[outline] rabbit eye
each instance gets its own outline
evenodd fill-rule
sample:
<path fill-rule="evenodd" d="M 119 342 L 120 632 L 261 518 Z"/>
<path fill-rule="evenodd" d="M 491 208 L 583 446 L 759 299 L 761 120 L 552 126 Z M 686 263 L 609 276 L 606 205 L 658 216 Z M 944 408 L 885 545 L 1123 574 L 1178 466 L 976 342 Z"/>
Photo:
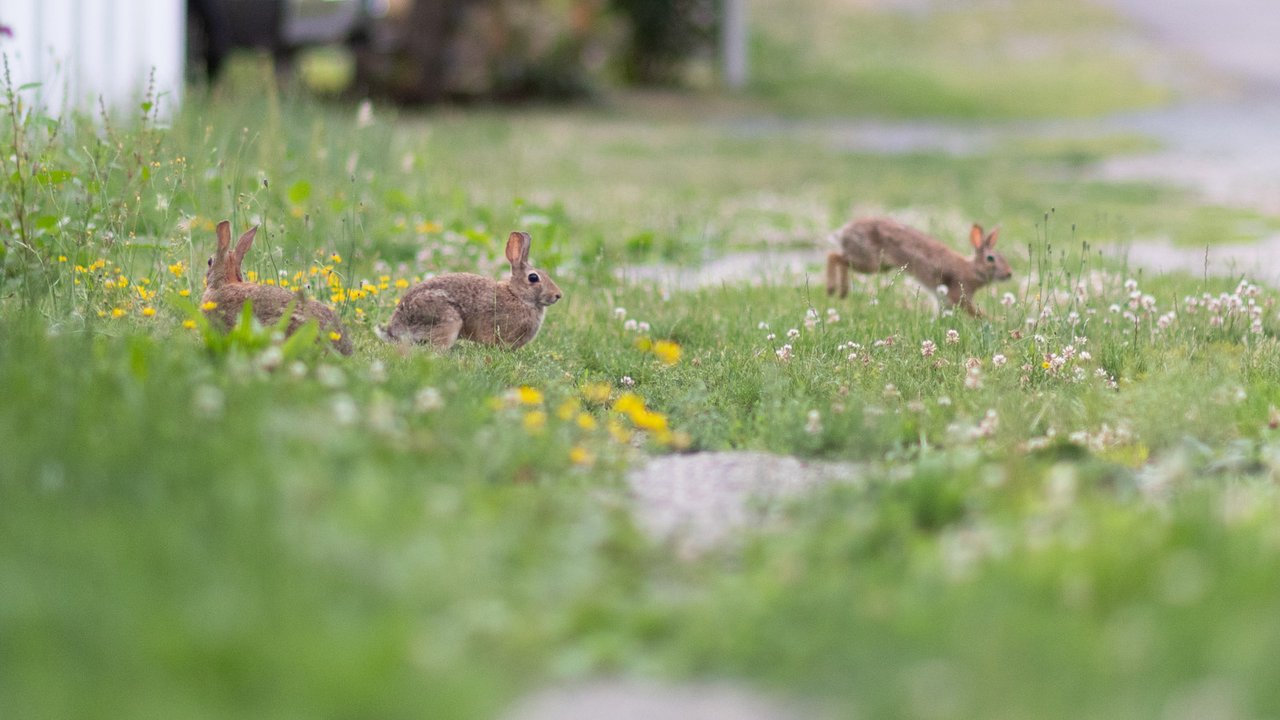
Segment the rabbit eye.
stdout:
<path fill-rule="evenodd" d="M 527 278 L 530 283 L 537 283 L 541 280 L 537 273 L 530 273 Z"/>
<path fill-rule="evenodd" d="M 213 260 L 212 256 L 208 258 L 207 262 L 207 266 L 210 267 L 212 266 L 212 260 Z"/>
<path fill-rule="evenodd" d="M 995 263 L 995 257 L 996 256 L 988 254 L 986 259 L 989 262 Z"/>

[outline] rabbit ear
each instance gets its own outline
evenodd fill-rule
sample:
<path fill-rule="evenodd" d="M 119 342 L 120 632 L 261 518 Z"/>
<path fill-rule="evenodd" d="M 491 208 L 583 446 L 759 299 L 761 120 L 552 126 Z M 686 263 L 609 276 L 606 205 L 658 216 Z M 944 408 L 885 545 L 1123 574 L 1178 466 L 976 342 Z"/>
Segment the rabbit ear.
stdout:
<path fill-rule="evenodd" d="M 529 253 L 531 245 L 531 238 L 529 233 L 516 231 L 510 233 L 506 247 L 506 257 L 514 268 L 524 266 L 528 264 Z"/>
<path fill-rule="evenodd" d="M 980 225 L 975 223 L 971 228 L 970 239 L 972 246 L 976 249 L 980 249 L 983 244 L 983 229 Z"/>
<path fill-rule="evenodd" d="M 985 243 L 988 248 L 993 248 L 995 245 L 1001 228 L 998 226 L 992 230 L 986 237 Z"/>
<path fill-rule="evenodd" d="M 220 258 L 225 256 L 230 246 L 231 238 L 230 223 L 225 220 L 218 223 L 216 228 L 217 242 L 216 257 Z"/>
<path fill-rule="evenodd" d="M 233 261 L 233 271 L 239 276 L 241 266 L 243 259 L 255 238 L 258 227 L 254 226 L 244 233 L 238 240 L 232 257 Z"/>

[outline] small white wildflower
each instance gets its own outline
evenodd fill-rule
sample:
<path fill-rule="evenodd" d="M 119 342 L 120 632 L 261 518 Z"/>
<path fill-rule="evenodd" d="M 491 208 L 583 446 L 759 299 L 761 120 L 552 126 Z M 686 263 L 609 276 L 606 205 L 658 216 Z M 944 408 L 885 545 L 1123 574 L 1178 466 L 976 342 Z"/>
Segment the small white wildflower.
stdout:
<path fill-rule="evenodd" d="M 359 418 L 359 410 L 357 404 L 351 396 L 345 393 L 339 393 L 334 396 L 331 401 L 331 406 L 335 422 L 340 425 L 351 425 Z"/>
<path fill-rule="evenodd" d="M 776 334 L 771 332 L 767 334 L 765 339 L 768 341 L 772 341 L 776 339 Z"/>
<path fill-rule="evenodd" d="M 1124 286 L 1125 291 L 1131 293 L 1137 291 L 1138 285 L 1137 280 L 1130 278 L 1125 281 Z"/>
<path fill-rule="evenodd" d="M 998 353 L 992 356 L 992 362 L 993 366 L 998 367 L 1003 367 L 1007 363 L 1007 359 L 1005 355 Z"/>
<path fill-rule="evenodd" d="M 760 321 L 757 326 L 759 330 L 769 330 L 769 324 L 763 321 Z"/>
<path fill-rule="evenodd" d="M 964 384 L 967 389 L 978 389 L 982 387 L 981 372 L 978 368 L 969 368 L 966 373 Z"/>
<path fill-rule="evenodd" d="M 811 435 L 817 435 L 821 433 L 823 429 L 820 412 L 815 409 L 811 409 L 808 413 L 805 428 L 805 432 Z"/>
<path fill-rule="evenodd" d="M 856 352 L 848 353 L 847 359 L 849 362 L 853 362 L 857 361 L 859 357 Z"/>
<path fill-rule="evenodd" d="M 640 321 L 637 325 L 637 330 L 642 333 L 647 333 L 650 331 L 651 327 L 649 323 L 645 321 Z"/>
<path fill-rule="evenodd" d="M 948 344 L 954 344 L 958 343 L 960 338 L 958 332 L 954 329 L 949 329 L 946 331 L 945 342 Z"/>
<path fill-rule="evenodd" d="M 445 403 L 441 394 L 437 388 L 428 386 L 419 389 L 414 398 L 414 407 L 417 412 L 424 413 L 442 409 Z"/>
<path fill-rule="evenodd" d="M 615 307 L 613 311 L 614 317 L 619 320 L 624 320 L 627 314 L 627 310 L 622 307 Z"/>
<path fill-rule="evenodd" d="M 325 364 L 319 366 L 316 371 L 316 376 L 319 383 L 324 387 L 331 389 L 339 388 L 345 385 L 346 381 L 345 375 L 341 369 L 332 365 Z"/>
<path fill-rule="evenodd" d="M 629 332 L 636 331 L 638 327 L 638 322 L 634 319 L 628 319 L 623 323 L 624 330 Z"/>
<path fill-rule="evenodd" d="M 949 406 L 952 404 L 951 397 L 943 395 L 938 397 L 936 401 L 939 406 Z"/>
<path fill-rule="evenodd" d="M 900 393 L 894 383 L 889 383 L 884 386 L 883 394 L 886 398 L 899 397 Z"/>
<path fill-rule="evenodd" d="M 787 331 L 786 335 L 788 339 L 794 339 L 798 338 L 800 334 L 800 330 L 796 328 L 791 328 Z"/>
<path fill-rule="evenodd" d="M 944 284 L 939 284 L 935 289 L 935 293 L 940 296 L 946 296 L 949 292 L 948 286 Z"/>
<path fill-rule="evenodd" d="M 1086 350 L 1081 350 L 1078 354 L 1078 358 L 1083 362 L 1087 362 L 1092 360 L 1092 356 L 1090 352 Z"/>
<path fill-rule="evenodd" d="M 921 344 L 921 355 L 924 357 L 930 357 L 936 352 L 936 344 L 930 340 L 924 340 Z"/>
<path fill-rule="evenodd" d="M 782 347 L 775 351 L 776 356 L 781 360 L 788 361 L 792 358 L 792 346 L 789 344 L 784 344 Z"/>
<path fill-rule="evenodd" d="M 818 313 L 815 308 L 807 308 L 805 315 L 806 319 L 818 319 Z"/>
<path fill-rule="evenodd" d="M 1011 307 L 1016 304 L 1016 297 L 1010 292 L 1005 292 L 1002 296 L 1001 301 L 1001 305 L 1007 307 Z"/>
<path fill-rule="evenodd" d="M 359 104 L 357 109 L 356 126 L 359 130 L 371 126 L 374 120 L 372 102 L 368 99 L 364 99 Z"/>
<path fill-rule="evenodd" d="M 631 387 L 635 385 L 634 379 L 629 376 L 624 376 L 619 380 L 620 384 L 626 387 Z"/>
<path fill-rule="evenodd" d="M 278 345 L 273 344 L 261 353 L 257 360 L 258 367 L 268 372 L 273 371 L 279 367 L 284 361 L 284 356 L 282 348 Z"/>
<path fill-rule="evenodd" d="M 370 381 L 374 383 L 384 383 L 387 379 L 387 373 L 385 363 L 380 359 L 374 359 L 369 366 L 368 375 Z"/>
<path fill-rule="evenodd" d="M 219 388 L 209 385 L 201 385 L 196 388 L 193 394 L 193 407 L 198 414 L 208 418 L 218 417 L 222 413 L 224 405 L 224 394 Z"/>

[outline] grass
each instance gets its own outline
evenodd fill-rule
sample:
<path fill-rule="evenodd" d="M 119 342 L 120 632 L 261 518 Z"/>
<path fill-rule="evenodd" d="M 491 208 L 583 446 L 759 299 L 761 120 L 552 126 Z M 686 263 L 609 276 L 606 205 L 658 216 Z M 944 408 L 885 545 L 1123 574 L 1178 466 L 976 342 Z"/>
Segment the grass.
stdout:
<path fill-rule="evenodd" d="M 492 717 L 520 694 L 548 683 L 617 675 L 680 680 L 729 678 L 830 707 L 837 716 L 1168 718 L 1224 708 L 1241 716 L 1276 715 L 1277 591 L 1280 365 L 1274 288 L 1181 276 L 1148 277 L 1099 260 L 1095 247 L 1153 233 L 1179 237 L 1190 217 L 1254 228 L 1275 219 L 1199 206 L 1170 188 L 1078 181 L 1087 160 L 1144 146 L 1131 138 L 1000 147 L 975 156 L 851 154 L 813 136 L 753 134 L 723 118 L 667 120 L 604 109 L 446 112 L 400 117 L 378 107 L 367 125 L 353 111 L 234 87 L 198 96 L 165 128 L 149 118 L 51 123 L 7 116 L 0 142 L 20 141 L 23 164 L 4 166 L 4 272 L 0 280 L 0 715 L 7 717 Z M 938 312 L 927 292 L 891 275 L 859 279 L 849 299 L 831 302 L 813 284 L 745 283 L 672 291 L 611 279 L 631 263 L 685 262 L 736 249 L 807 247 L 856 209 L 884 208 L 952 238 L 972 219 L 1001 220 L 1017 278 L 982 294 L 985 321 Z M 862 464 L 865 474 L 795 501 L 780 527 L 687 562 L 642 535 L 631 518 L 624 474 L 651 453 L 750 448 Z M 372 337 L 405 285 L 438 270 L 500 271 L 501 240 L 515 226 L 532 231 L 535 258 L 566 291 L 535 342 L 515 354 L 463 344 L 447 355 L 392 349 Z M 335 304 L 357 343 L 353 358 L 282 344 L 260 327 L 209 336 L 190 313 L 217 219 L 264 226 L 245 269 Z"/>

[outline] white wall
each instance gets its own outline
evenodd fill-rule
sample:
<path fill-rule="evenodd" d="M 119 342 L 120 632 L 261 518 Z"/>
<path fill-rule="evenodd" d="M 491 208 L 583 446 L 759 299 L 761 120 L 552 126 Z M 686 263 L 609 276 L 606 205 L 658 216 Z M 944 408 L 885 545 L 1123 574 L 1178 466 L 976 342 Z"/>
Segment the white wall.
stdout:
<path fill-rule="evenodd" d="M 100 96 L 112 112 L 135 113 L 153 68 L 160 113 L 175 109 L 180 99 L 184 70 L 185 40 L 185 0 L 0 0 L 0 23 L 12 29 L 13 37 L 0 36 L 0 53 L 7 59 L 14 88 L 33 82 L 41 85 L 20 94 L 25 103 L 42 105 L 51 114 L 62 114 L 68 107 L 96 113 Z"/>

